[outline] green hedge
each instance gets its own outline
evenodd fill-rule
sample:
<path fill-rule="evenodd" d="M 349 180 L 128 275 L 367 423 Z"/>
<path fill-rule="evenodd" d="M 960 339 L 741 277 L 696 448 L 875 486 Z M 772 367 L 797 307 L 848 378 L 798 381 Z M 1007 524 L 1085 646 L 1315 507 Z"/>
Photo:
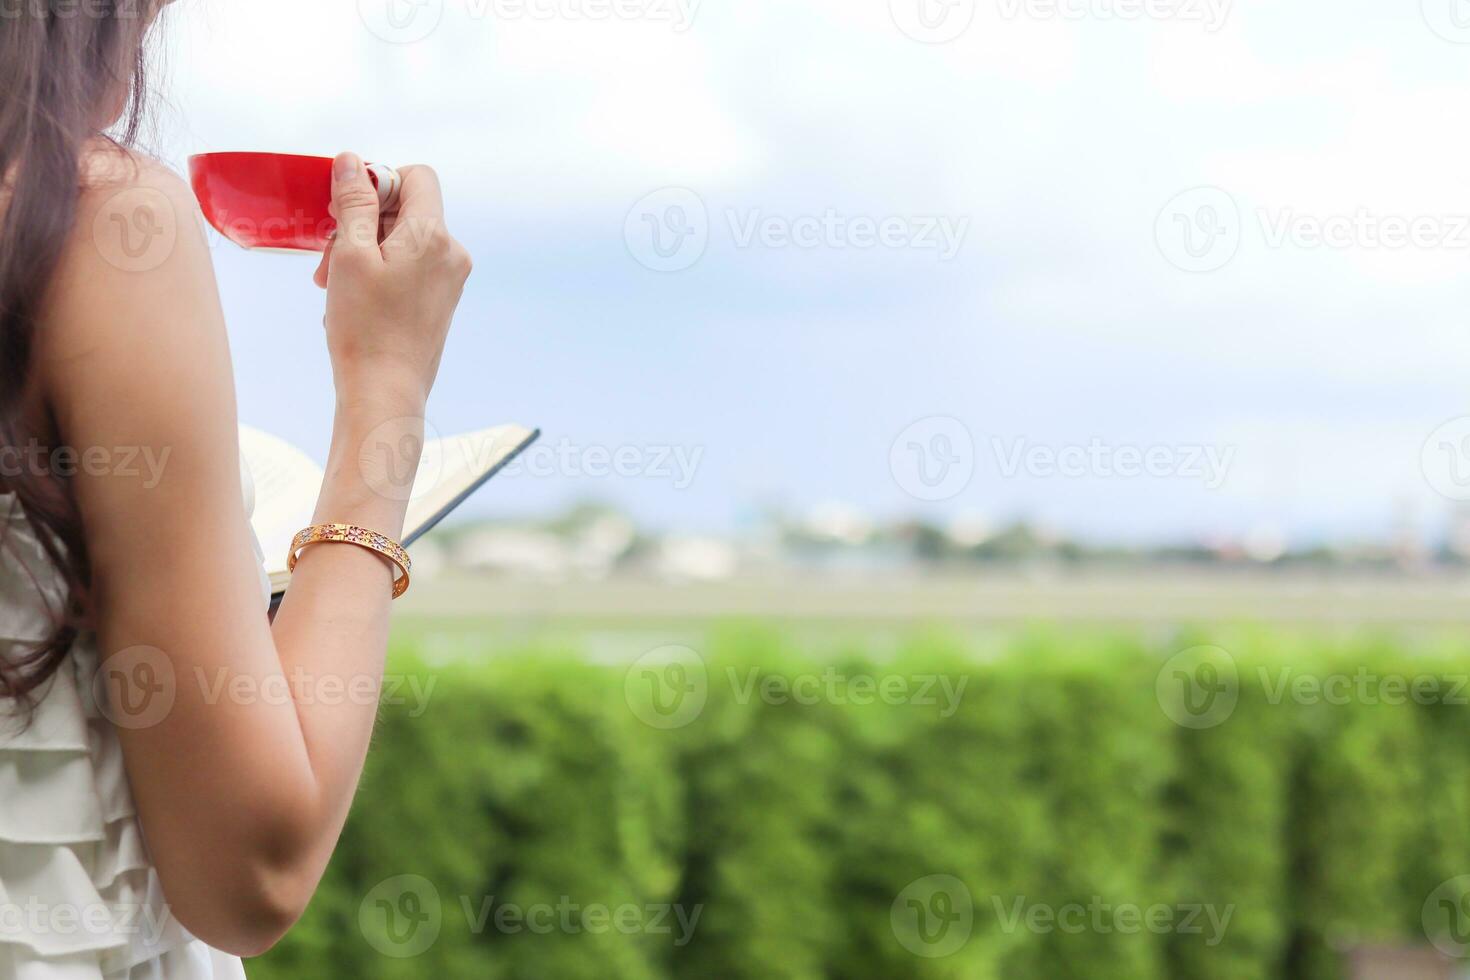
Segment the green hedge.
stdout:
<path fill-rule="evenodd" d="M 336 857 L 305 920 L 275 952 L 249 965 L 251 977 L 631 978 L 778 978 L 782 980 L 967 978 L 1335 978 L 1342 946 L 1360 941 L 1426 943 L 1420 910 L 1437 885 L 1470 869 L 1470 692 L 1456 686 L 1470 671 L 1470 650 L 1237 631 L 1228 636 L 1033 631 L 989 648 L 927 636 L 883 655 L 840 649 L 810 658 L 769 629 L 724 629 L 671 673 L 661 653 L 630 668 L 544 648 L 426 660 L 415 641 L 399 638 L 391 669 L 430 687 L 427 701 L 385 706 L 368 773 Z M 1229 696 L 1180 725 L 1178 697 L 1195 698 L 1189 679 L 1224 677 Z M 669 715 L 649 713 L 661 677 L 698 696 Z M 1389 705 L 1395 678 L 1439 683 L 1434 695 Z"/>

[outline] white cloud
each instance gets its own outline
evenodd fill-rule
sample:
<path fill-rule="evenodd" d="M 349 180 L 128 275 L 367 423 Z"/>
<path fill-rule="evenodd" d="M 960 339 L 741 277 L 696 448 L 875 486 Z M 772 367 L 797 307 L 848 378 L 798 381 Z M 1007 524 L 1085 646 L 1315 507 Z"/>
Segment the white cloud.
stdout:
<path fill-rule="evenodd" d="M 1470 211 L 1470 129 L 1463 122 L 1470 49 L 1446 43 L 1420 17 L 1418 4 L 1233 2 L 1219 31 L 1186 22 L 1043 16 L 1020 0 L 981 0 L 973 27 L 948 45 L 919 45 L 897 29 L 888 0 L 704 0 L 685 32 L 661 20 L 480 17 L 478 0 L 449 0 L 439 29 L 418 44 L 387 45 L 362 24 L 355 0 L 253 0 L 248 5 L 191 0 L 174 13 L 173 96 L 187 125 L 170 143 L 176 157 L 195 149 L 257 148 L 329 153 L 348 146 L 389 162 L 430 161 L 443 171 L 454 211 L 483 217 L 477 232 L 498 247 L 542 249 L 558 280 L 627 290 L 634 322 L 654 303 L 688 302 L 659 315 L 688 318 L 690 330 L 741 330 L 757 337 L 771 358 L 794 333 L 893 330 L 910 338 L 908 356 L 947 380 L 891 394 L 919 414 L 973 397 L 964 376 L 1012 360 L 1042 388 L 1059 378 L 1116 389 L 1114 397 L 1038 398 L 1020 407 L 1034 421 L 1010 429 L 1068 428 L 1081 416 L 1093 432 L 1123 431 L 1159 405 L 1160 425 L 1224 432 L 1242 444 L 1242 508 L 1332 495 L 1342 514 L 1382 513 L 1385 499 L 1421 482 L 1412 462 L 1414 434 L 1436 418 L 1460 414 L 1470 361 L 1470 226 L 1460 247 L 1380 247 L 1352 237 L 1341 247 L 1269 242 L 1274 222 L 1438 221 L 1447 236 Z M 699 266 L 655 296 L 643 292 L 620 250 L 626 208 L 654 187 L 692 186 L 711 206 L 780 214 L 949 215 L 971 219 L 963 252 L 941 269 L 912 254 L 736 250 L 720 239 Z M 1155 216 L 1176 193 L 1204 184 L 1224 188 L 1239 204 L 1242 240 L 1235 259 L 1214 273 L 1190 274 L 1171 266 L 1155 239 Z M 708 305 L 738 308 L 743 319 L 711 326 Z M 855 377 L 887 370 L 844 348 Z M 503 303 L 534 311 L 543 297 L 513 295 L 513 281 Z M 1080 523 L 1098 509 L 1067 495 Z M 1155 498 L 1138 509 L 1141 521 L 1167 506 Z M 1105 0 L 1068 0 L 1070 10 L 1101 8 Z M 512 217 L 522 240 L 499 242 Z M 1182 378 L 1205 395 L 1177 397 Z M 813 480 L 792 464 L 791 481 Z"/>

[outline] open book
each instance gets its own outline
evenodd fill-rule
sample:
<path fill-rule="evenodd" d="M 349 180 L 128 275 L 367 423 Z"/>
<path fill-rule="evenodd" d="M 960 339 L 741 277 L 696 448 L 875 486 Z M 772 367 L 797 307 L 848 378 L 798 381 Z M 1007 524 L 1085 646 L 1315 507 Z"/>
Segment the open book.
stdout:
<path fill-rule="evenodd" d="M 301 450 L 280 438 L 241 424 L 240 431 L 241 450 L 255 486 L 255 504 L 251 523 L 263 550 L 273 594 L 279 598 L 288 584 L 287 557 L 295 533 L 310 524 L 324 475 L 322 468 Z M 538 437 L 539 432 L 516 425 L 506 425 L 425 442 L 415 481 L 409 494 L 402 544 L 406 547 L 438 523 Z"/>

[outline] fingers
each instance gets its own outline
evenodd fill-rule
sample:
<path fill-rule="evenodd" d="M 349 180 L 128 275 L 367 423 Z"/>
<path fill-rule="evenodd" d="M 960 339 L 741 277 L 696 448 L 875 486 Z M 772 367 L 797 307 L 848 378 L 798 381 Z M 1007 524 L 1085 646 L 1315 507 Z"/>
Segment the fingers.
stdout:
<path fill-rule="evenodd" d="M 441 186 L 435 169 L 424 165 L 411 165 L 398 169 L 403 183 L 397 210 L 400 216 L 406 213 L 424 217 L 436 217 L 442 221 L 444 216 L 444 206 Z"/>
<path fill-rule="evenodd" d="M 417 251 L 447 235 L 445 228 L 444 205 L 440 183 L 436 173 L 430 166 L 413 165 L 399 169 L 403 184 L 398 205 L 384 242 L 384 252 L 406 250 Z"/>
<path fill-rule="evenodd" d="M 331 253 L 338 256 L 371 254 L 378 257 L 379 201 L 377 192 L 361 159 L 354 153 L 344 153 L 336 157 L 333 165 L 332 204 L 338 223 Z"/>

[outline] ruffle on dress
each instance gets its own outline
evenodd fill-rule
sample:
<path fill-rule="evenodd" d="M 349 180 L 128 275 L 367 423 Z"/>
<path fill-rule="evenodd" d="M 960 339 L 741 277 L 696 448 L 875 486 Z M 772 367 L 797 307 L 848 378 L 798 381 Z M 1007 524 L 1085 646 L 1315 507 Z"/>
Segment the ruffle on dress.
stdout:
<path fill-rule="evenodd" d="M 244 980 L 241 961 L 199 942 L 172 916 L 147 850 L 130 791 L 116 729 L 99 707 L 93 683 L 99 662 L 95 635 L 80 634 L 60 667 L 38 693 L 28 726 L 17 708 L 0 704 L 0 980 Z M 54 612 L 65 600 L 65 584 L 48 561 L 13 494 L 0 498 L 0 657 L 50 636 Z M 242 464 L 248 515 L 253 508 L 254 488 Z M 263 589 L 269 601 L 269 582 L 262 568 Z"/>

